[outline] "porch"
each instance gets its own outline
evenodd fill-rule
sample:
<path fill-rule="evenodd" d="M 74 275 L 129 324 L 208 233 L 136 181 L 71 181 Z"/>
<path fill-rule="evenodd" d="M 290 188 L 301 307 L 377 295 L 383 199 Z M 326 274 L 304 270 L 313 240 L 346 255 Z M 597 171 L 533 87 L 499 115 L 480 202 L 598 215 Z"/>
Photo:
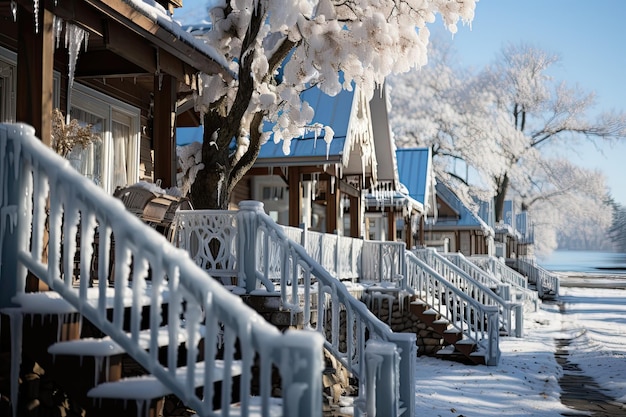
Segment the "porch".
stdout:
<path fill-rule="evenodd" d="M 3 125 L 0 133 L 2 157 L 3 212 L 10 228 L 2 228 L 2 289 L 4 312 L 11 320 L 11 329 L 21 328 L 20 319 L 37 314 L 22 297 L 28 271 L 47 284 L 59 298 L 58 323 L 64 323 L 66 314 L 78 314 L 93 323 L 110 340 L 98 343 L 128 353 L 154 377 L 162 392 L 170 392 L 197 410 L 214 410 L 216 397 L 220 407 L 254 409 L 248 399 L 258 395 L 268 413 L 273 394 L 283 399 L 292 388 L 308 393 L 297 405 L 282 400 L 280 407 L 284 416 L 292 406 L 308 410 L 297 415 L 321 415 L 322 353 L 324 349 L 358 381 L 354 413 L 390 408 L 389 415 L 413 414 L 416 340 L 439 339 L 432 353 L 461 355 L 471 362 L 497 365 L 499 356 L 498 340 L 504 324 L 512 324 L 501 308 L 476 299 L 475 279 L 456 271 L 465 280 L 454 282 L 406 248 L 403 243 L 367 241 L 277 225 L 256 201 L 244 201 L 237 211 L 178 211 L 172 222 L 174 244 L 185 251 L 172 248 L 162 235 L 148 227 L 121 204 L 75 172 L 34 137 L 32 131 L 21 126 Z M 280 323 L 271 324 L 242 301 L 260 297 L 272 300 Z M 123 396 L 124 384 L 104 387 L 91 392 L 94 396 Z M 383 367 L 396 384 L 373 391 Z M 97 277 L 116 276 L 110 285 L 106 279 L 90 280 L 92 260 L 98 258 Z M 398 329 L 398 323 L 423 322 L 424 329 Z M 274 393 L 273 367 L 279 371 L 282 389 Z M 73 345 L 64 344 L 48 352 L 68 355 Z M 222 393 L 217 396 L 212 387 L 215 375 L 222 381 Z M 306 363 L 306 373 L 291 366 L 296 357 Z M 148 410 L 153 398 L 132 397 Z M 256 380 L 257 356 L 266 361 Z M 74 279 L 74 262 L 78 254 L 79 281 Z M 17 336 L 13 338 L 12 353 L 21 351 Z M 49 250 L 45 257 L 42 242 L 47 238 Z M 184 341 L 183 353 L 167 346 L 179 346 Z M 99 236 L 97 251 L 93 251 L 97 229 Z M 233 389 L 240 403 L 232 404 Z M 11 381 L 17 381 L 15 369 L 11 370 Z M 12 389 L 13 403 L 17 403 L 16 389 Z M 238 384 L 228 382 L 240 374 Z M 115 263 L 107 262 L 114 253 Z M 428 352 L 420 345 L 419 354 Z M 221 283 L 209 278 L 207 271 Z M 280 324 L 289 330 L 280 332 Z"/>

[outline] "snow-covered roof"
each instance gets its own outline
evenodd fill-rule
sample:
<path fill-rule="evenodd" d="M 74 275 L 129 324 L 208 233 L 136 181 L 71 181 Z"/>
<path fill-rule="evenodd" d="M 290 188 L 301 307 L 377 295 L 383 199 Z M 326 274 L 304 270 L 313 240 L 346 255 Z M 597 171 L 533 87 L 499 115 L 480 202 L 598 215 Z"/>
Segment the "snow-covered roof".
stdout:
<path fill-rule="evenodd" d="M 389 119 L 389 106 L 386 88 L 384 85 L 375 89 L 372 99 L 369 102 L 370 108 L 372 129 L 377 163 L 377 180 L 382 181 L 392 181 L 396 189 L 401 190 L 401 185 L 399 184 L 398 167 L 396 159 L 396 149 L 391 130 Z"/>
<path fill-rule="evenodd" d="M 151 20 L 163 29 L 175 36 L 175 39 L 182 41 L 191 46 L 200 52 L 213 60 L 218 64 L 223 67 L 224 71 L 228 73 L 232 76 L 233 74 L 229 70 L 229 65 L 223 55 L 219 53 L 213 47 L 202 40 L 195 37 L 183 28 L 181 24 L 170 15 L 168 11 L 154 0 L 123 0 L 128 4 L 143 15 Z M 204 14 L 208 16 L 208 12 L 204 10 Z"/>
<path fill-rule="evenodd" d="M 441 228 L 450 229 L 480 229 L 484 232 L 493 235 L 494 233 L 493 229 L 486 224 L 482 219 L 471 211 L 457 196 L 453 191 L 448 188 L 445 184 L 438 182 L 435 187 L 436 188 L 437 196 L 452 208 L 458 214 L 458 218 L 437 218 L 432 230 Z"/>
<path fill-rule="evenodd" d="M 396 150 L 396 156 L 400 182 L 407 188 L 409 196 L 424 205 L 427 203 L 429 195 L 431 178 L 431 153 L 429 148 L 402 148 Z"/>
<path fill-rule="evenodd" d="M 314 116 L 311 125 L 330 126 L 334 132 L 332 141 L 328 143 L 313 129 L 308 130 L 303 136 L 291 140 L 288 156 L 283 150 L 283 141 L 274 144 L 273 133 L 267 142 L 262 146 L 255 167 L 282 166 L 298 166 L 318 164 L 334 164 L 340 167 L 342 175 L 370 175 L 376 177 L 376 164 L 372 164 L 370 156 L 367 152 L 374 152 L 372 140 L 372 133 L 369 115 L 364 115 L 370 111 L 364 108 L 362 95 L 357 88 L 350 91 L 342 89 L 336 96 L 330 96 L 323 92 L 315 86 L 303 92 L 301 98 L 308 103 L 314 109 Z M 270 123 L 265 123 L 264 131 L 270 131 L 274 125 Z"/>

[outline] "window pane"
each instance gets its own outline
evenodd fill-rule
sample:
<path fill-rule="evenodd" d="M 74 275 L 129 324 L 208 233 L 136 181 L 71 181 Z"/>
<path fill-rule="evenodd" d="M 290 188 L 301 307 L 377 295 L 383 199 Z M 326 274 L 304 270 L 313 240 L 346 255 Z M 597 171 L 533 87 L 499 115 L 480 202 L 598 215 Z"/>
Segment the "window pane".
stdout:
<path fill-rule="evenodd" d="M 70 117 L 79 121 L 81 125 L 91 124 L 92 130 L 99 140 L 96 140 L 86 147 L 77 146 L 69 153 L 67 158 L 72 166 L 85 176 L 93 180 L 96 184 L 101 185 L 103 181 L 102 177 L 104 164 L 103 141 L 103 128 L 105 124 L 105 119 L 93 114 L 72 106 L 70 113 Z"/>
<path fill-rule="evenodd" d="M 112 189 L 115 190 L 118 186 L 122 187 L 128 185 L 128 179 L 130 178 L 129 165 L 129 158 L 132 154 L 130 126 L 114 121 L 112 124 L 113 148 L 113 170 Z"/>

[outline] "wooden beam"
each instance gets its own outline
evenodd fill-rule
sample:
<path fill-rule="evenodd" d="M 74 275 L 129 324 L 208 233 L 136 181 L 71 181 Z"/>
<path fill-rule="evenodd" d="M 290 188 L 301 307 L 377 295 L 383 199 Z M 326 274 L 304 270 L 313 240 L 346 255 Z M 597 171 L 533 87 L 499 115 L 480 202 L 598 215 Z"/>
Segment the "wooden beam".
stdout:
<path fill-rule="evenodd" d="M 203 72 L 210 74 L 222 73 L 228 81 L 233 76 L 221 65 L 203 51 L 146 16 L 137 10 L 124 0 L 82 0 L 86 3 L 100 11 L 108 18 L 120 22 L 159 48 L 166 51 L 182 61 Z"/>
<path fill-rule="evenodd" d="M 391 207 L 387 207 L 386 209 L 387 213 L 388 229 L 388 233 L 387 240 L 391 242 L 395 242 L 396 240 L 397 230 L 395 212 L 393 208 Z"/>
<path fill-rule="evenodd" d="M 177 80 L 166 74 L 154 77 L 154 105 L 153 128 L 154 168 L 154 177 L 155 181 L 160 179 L 162 188 L 168 188 L 176 185 L 176 163 L 175 140 L 176 98 L 176 90 Z"/>
<path fill-rule="evenodd" d="M 120 78 L 129 77 L 129 78 L 149 75 L 150 77 L 155 74 L 148 72 L 143 68 L 134 63 L 130 62 L 112 51 L 106 50 L 91 50 L 86 52 L 81 52 L 77 61 L 75 74 L 75 78 Z"/>
<path fill-rule="evenodd" d="M 154 47 L 138 36 L 132 34 L 122 28 L 114 22 L 103 21 L 104 33 L 104 41 L 106 48 L 121 56 L 142 68 L 149 73 L 155 74 L 158 68 L 157 55 Z"/>
<path fill-rule="evenodd" d="M 300 172 L 299 167 L 290 167 L 288 170 L 289 202 L 289 226 L 295 227 L 299 227 L 302 219 L 302 215 L 303 193 Z"/>
<path fill-rule="evenodd" d="M 357 238 L 361 238 L 361 226 L 362 222 L 361 209 L 361 198 L 357 197 L 349 196 L 350 202 L 350 237 Z"/>
<path fill-rule="evenodd" d="M 21 3 L 17 5 L 18 33 L 17 85 L 16 98 L 16 121 L 26 123 L 34 127 L 36 136 L 49 146 L 51 142 L 51 123 L 53 95 L 53 77 L 54 51 L 53 14 L 44 8 L 40 9 L 38 18 L 39 24 L 38 32 L 35 32 L 34 17 Z"/>
<path fill-rule="evenodd" d="M 329 233 L 335 233 L 338 229 L 338 224 L 339 214 L 341 195 L 338 184 L 338 179 L 335 181 L 327 181 L 326 206 L 326 221 L 327 225 L 326 232 Z"/>
<path fill-rule="evenodd" d="M 339 188 L 342 193 L 346 194 L 351 197 L 360 197 L 362 191 L 347 182 L 343 180 L 337 179 L 338 182 L 339 180 Z"/>

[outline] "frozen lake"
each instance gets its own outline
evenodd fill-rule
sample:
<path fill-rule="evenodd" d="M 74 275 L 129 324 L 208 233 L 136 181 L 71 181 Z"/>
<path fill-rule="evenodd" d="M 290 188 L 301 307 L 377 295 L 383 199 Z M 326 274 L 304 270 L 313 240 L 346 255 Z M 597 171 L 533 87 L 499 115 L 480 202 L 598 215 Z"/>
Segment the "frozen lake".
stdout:
<path fill-rule="evenodd" d="M 545 259 L 539 259 L 538 263 L 547 270 L 557 272 L 570 272 L 600 274 L 615 274 L 626 275 L 626 254 L 622 253 L 601 252 L 589 251 L 554 251 L 551 256 Z"/>

